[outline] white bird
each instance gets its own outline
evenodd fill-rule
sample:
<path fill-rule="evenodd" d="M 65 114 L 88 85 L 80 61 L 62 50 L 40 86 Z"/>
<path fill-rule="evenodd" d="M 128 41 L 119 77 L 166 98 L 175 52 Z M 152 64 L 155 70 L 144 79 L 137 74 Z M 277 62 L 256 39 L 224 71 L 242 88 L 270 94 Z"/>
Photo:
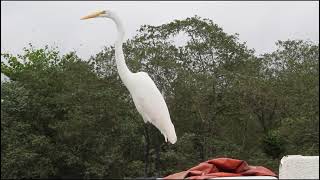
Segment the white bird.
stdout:
<path fill-rule="evenodd" d="M 81 20 L 100 17 L 103 18 L 108 18 L 112 19 L 115 23 L 118 31 L 117 39 L 115 45 L 115 56 L 117 67 L 118 72 L 120 77 L 122 81 L 129 91 L 131 95 L 137 110 L 141 115 L 145 123 L 149 122 L 153 124 L 161 132 L 164 137 L 166 142 L 168 141 L 173 144 L 177 141 L 177 138 L 174 126 L 171 120 L 170 116 L 165 100 L 153 81 L 148 74 L 144 72 L 140 72 L 134 73 L 129 70 L 125 62 L 122 46 L 124 39 L 124 29 L 122 24 L 120 20 L 114 12 L 107 10 L 96 12 L 81 18 Z"/>

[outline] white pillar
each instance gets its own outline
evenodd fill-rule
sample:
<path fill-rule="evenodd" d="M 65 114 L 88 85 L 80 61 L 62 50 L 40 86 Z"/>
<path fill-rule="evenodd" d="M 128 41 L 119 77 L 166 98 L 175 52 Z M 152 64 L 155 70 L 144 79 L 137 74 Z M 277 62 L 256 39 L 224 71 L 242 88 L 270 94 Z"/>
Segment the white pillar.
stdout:
<path fill-rule="evenodd" d="M 279 179 L 319 179 L 319 156 L 311 156 L 291 155 L 287 155 L 289 156 L 284 156 L 281 160 L 279 168 Z"/>

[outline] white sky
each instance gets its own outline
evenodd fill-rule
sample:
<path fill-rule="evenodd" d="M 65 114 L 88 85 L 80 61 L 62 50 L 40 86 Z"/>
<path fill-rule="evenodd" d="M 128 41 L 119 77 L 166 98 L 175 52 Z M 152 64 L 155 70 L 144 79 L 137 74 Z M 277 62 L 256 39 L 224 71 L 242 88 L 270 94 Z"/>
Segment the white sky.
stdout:
<path fill-rule="evenodd" d="M 169 22 L 175 19 L 182 19 L 196 15 L 205 18 L 210 18 L 227 32 L 231 34 L 238 33 L 241 42 L 245 41 L 250 48 L 254 48 L 258 54 L 274 51 L 276 40 L 299 39 L 312 40 L 310 41 L 319 42 L 319 2 L 315 1 L 288 1 L 278 2 L 274 1 L 268 2 L 257 1 L 257 2 L 244 1 L 234 2 L 228 1 L 222 2 L 212 1 L 160 2 L 162 1 L 146 2 L 140 1 L 134 2 L 130 1 L 110 2 L 94 1 L 64 2 L 60 1 L 56 2 L 48 2 L 44 1 L 40 2 L 25 2 L 21 1 L 11 2 L 5 2 L 1 1 L 1 52 L 19 53 L 30 42 L 37 47 L 41 47 L 46 44 L 51 45 L 56 45 L 64 53 L 75 49 L 80 57 L 87 58 L 97 53 L 102 49 L 104 45 L 110 45 L 114 43 L 116 31 L 115 26 L 111 20 L 105 19 L 99 19 L 84 21 L 78 20 L 83 16 L 91 12 L 99 10 L 110 9 L 117 13 L 122 20 L 126 30 L 127 38 L 134 36 L 138 28 L 143 24 L 158 25 Z"/>

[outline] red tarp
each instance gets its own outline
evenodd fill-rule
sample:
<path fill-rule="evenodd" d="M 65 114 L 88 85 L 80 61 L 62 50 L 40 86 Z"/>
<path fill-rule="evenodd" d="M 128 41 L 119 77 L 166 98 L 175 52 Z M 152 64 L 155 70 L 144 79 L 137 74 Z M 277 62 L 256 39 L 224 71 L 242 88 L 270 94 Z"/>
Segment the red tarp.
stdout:
<path fill-rule="evenodd" d="M 217 177 L 225 177 L 246 176 L 272 176 L 276 177 L 277 175 L 275 173 L 268 169 L 264 167 L 260 166 L 249 166 L 246 162 L 246 161 L 236 159 L 226 158 L 215 158 L 217 159 L 212 159 L 202 163 L 186 171 L 181 172 L 170 175 L 164 178 L 165 179 L 207 179 Z"/>

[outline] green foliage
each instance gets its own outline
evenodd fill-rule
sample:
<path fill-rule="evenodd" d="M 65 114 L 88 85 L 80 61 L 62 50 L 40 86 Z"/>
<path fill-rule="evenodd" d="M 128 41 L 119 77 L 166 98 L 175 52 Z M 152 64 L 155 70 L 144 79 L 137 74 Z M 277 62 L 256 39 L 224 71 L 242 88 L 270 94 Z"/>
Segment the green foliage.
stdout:
<path fill-rule="evenodd" d="M 149 133 L 146 133 L 144 123 L 136 110 L 128 92 L 118 77 L 114 56 L 114 47 L 107 47 L 88 61 L 82 61 L 73 51 L 62 56 L 56 48 L 35 48 L 31 45 L 21 54 L 16 56 L 6 53 L 1 55 L 8 63 L 1 62 L 1 72 L 12 80 L 1 85 L 1 164 L 1 178 L 130 178 L 148 176 L 163 176 L 185 170 L 207 159 L 218 157 L 229 157 L 243 159 L 253 165 L 262 165 L 277 171 L 280 158 L 285 154 L 319 155 L 319 45 L 311 42 L 291 40 L 277 42 L 278 49 L 274 52 L 257 57 L 244 44 L 239 42 L 237 35 L 228 35 L 212 21 L 195 16 L 182 20 L 178 20 L 158 26 L 142 26 L 137 35 L 124 44 L 124 51 L 128 66 L 133 71 L 147 71 L 164 95 L 179 139 L 175 145 L 169 145 L 154 127 L 149 126 Z M 175 46 L 174 37 L 182 34 L 187 40 L 185 45 Z"/>
<path fill-rule="evenodd" d="M 285 154 L 283 154 L 285 151 L 285 142 L 283 138 L 280 135 L 278 131 L 271 131 L 263 137 L 262 142 L 262 147 L 265 153 L 269 156 L 275 159 L 276 158 L 280 158 Z"/>

